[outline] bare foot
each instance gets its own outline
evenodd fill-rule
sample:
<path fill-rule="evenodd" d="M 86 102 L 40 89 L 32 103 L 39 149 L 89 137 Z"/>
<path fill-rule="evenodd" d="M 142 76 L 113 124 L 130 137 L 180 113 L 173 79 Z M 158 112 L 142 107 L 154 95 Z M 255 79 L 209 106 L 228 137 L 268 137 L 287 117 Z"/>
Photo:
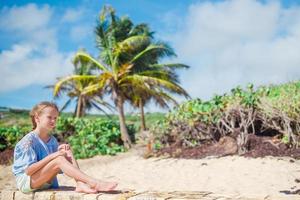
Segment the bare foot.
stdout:
<path fill-rule="evenodd" d="M 98 192 L 96 189 L 94 189 L 90 188 L 87 184 L 83 183 L 84 182 L 77 181 L 75 192 L 84 193 L 94 194 Z"/>
<path fill-rule="evenodd" d="M 95 190 L 100 191 L 101 191 L 105 192 L 114 190 L 117 186 L 118 184 L 114 182 L 109 182 L 97 181 L 97 183 L 94 188 Z"/>

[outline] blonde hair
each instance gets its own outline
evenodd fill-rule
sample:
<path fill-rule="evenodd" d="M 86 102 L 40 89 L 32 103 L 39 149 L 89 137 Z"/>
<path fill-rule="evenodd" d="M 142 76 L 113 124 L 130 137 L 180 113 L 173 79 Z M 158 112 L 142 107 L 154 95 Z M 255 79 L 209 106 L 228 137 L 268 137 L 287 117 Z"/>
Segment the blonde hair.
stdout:
<path fill-rule="evenodd" d="M 37 126 L 37 124 L 35 120 L 35 116 L 39 115 L 46 107 L 50 107 L 57 110 L 58 113 L 59 111 L 59 110 L 56 104 L 51 102 L 44 101 L 42 102 L 41 102 L 34 106 L 30 112 L 30 115 L 33 127 L 32 130 L 34 130 Z"/>

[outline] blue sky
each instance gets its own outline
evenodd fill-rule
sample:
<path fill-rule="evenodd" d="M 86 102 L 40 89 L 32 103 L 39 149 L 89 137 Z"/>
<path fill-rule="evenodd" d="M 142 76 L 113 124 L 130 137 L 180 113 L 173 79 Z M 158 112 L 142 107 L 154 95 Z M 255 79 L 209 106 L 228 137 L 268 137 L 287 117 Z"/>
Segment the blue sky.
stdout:
<path fill-rule="evenodd" d="M 221 94 L 238 85 L 244 86 L 250 82 L 256 85 L 267 84 L 275 84 L 299 79 L 300 75 L 300 16 L 300 1 L 284 0 L 280 1 L 232 0 L 225 1 L 217 0 L 213 1 L 193 0 L 114 0 L 110 1 L 92 0 L 61 1 L 12 1 L 0 0 L 0 71 L 2 83 L 0 87 L 0 106 L 5 106 L 19 108 L 30 108 L 39 101 L 46 100 L 52 100 L 52 91 L 43 87 L 46 85 L 53 84 L 57 77 L 65 76 L 72 73 L 71 58 L 79 48 L 84 48 L 95 57 L 98 52 L 95 46 L 93 30 L 100 10 L 106 4 L 112 5 L 116 10 L 118 16 L 128 16 L 136 23 L 148 23 L 158 39 L 166 41 L 173 47 L 178 56 L 170 62 L 181 62 L 192 66 L 188 71 L 180 71 L 181 84 L 195 98 L 209 99 L 213 94 Z M 149 105 L 148 110 L 153 111 L 159 110 L 153 105 Z M 56 102 L 62 106 L 64 98 Z M 129 107 L 127 111 L 133 111 Z"/>

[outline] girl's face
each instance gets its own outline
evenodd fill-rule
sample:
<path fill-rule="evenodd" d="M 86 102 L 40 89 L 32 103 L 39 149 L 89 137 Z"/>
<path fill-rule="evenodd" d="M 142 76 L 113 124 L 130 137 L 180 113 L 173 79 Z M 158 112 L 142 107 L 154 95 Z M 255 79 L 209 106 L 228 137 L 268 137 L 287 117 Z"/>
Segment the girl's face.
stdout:
<path fill-rule="evenodd" d="M 38 116 L 36 116 L 36 122 L 38 127 L 45 129 L 49 131 L 50 131 L 55 128 L 56 124 L 56 121 L 59 113 L 58 112 L 56 109 L 49 106 L 49 107 L 44 108 Z"/>

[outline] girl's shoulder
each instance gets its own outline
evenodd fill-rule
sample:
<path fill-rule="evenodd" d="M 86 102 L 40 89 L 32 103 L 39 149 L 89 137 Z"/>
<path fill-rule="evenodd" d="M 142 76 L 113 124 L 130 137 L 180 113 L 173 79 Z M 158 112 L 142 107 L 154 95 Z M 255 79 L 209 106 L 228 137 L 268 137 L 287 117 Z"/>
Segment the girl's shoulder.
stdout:
<path fill-rule="evenodd" d="M 35 142 L 35 136 L 33 132 L 30 132 L 24 136 L 16 145 L 16 148 L 27 149 L 30 147 L 32 147 Z"/>

